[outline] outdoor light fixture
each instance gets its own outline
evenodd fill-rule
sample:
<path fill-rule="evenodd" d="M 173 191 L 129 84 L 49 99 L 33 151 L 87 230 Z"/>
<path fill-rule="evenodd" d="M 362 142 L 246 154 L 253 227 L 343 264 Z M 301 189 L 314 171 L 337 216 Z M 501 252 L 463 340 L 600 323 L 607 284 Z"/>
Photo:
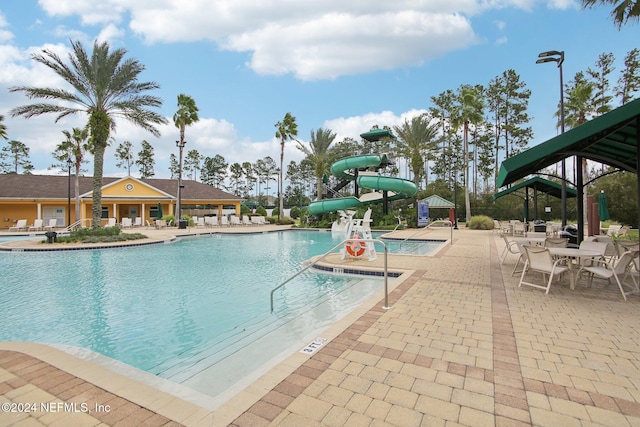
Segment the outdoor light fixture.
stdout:
<path fill-rule="evenodd" d="M 178 182 L 178 189 L 175 220 L 175 224 L 181 229 L 181 194 L 183 186 L 182 183 L 182 172 L 183 154 L 183 150 L 187 142 L 188 141 L 176 141 L 176 145 L 179 149 L 179 159 Z"/>
<path fill-rule="evenodd" d="M 561 133 L 565 133 L 565 122 L 564 101 L 562 65 L 564 61 L 564 51 L 559 51 L 554 50 L 550 51 L 546 51 L 539 54 L 536 64 L 551 62 L 556 62 L 560 72 L 560 115 Z M 567 202 L 566 191 L 566 168 L 565 159 L 563 158 L 561 162 L 561 195 L 562 217 L 562 228 L 567 224 L 567 217 L 566 206 Z"/>
<path fill-rule="evenodd" d="M 71 169 L 74 164 L 73 160 L 69 157 L 68 157 L 66 162 L 68 167 L 68 196 L 67 217 L 67 225 L 71 227 L 71 211 L 70 213 L 71 205 Z"/>

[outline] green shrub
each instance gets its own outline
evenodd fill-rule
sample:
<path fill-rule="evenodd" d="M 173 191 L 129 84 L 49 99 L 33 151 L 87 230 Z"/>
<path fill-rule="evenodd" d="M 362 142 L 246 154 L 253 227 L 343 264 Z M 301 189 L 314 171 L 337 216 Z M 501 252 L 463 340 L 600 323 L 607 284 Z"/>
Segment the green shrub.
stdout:
<path fill-rule="evenodd" d="M 81 228 L 70 232 L 69 236 L 61 236 L 56 239 L 60 243 L 71 243 L 75 242 L 88 243 L 119 242 L 130 240 L 144 239 L 144 238 L 148 237 L 139 233 L 122 233 L 120 228 L 116 226 L 112 227 L 96 228 Z"/>
<path fill-rule="evenodd" d="M 295 206 L 291 208 L 290 214 L 291 218 L 296 219 L 300 218 L 301 211 L 299 207 Z"/>
<path fill-rule="evenodd" d="M 265 216 L 266 218 L 267 214 L 266 209 L 262 206 L 258 206 L 256 209 L 256 214 L 260 216 Z"/>
<path fill-rule="evenodd" d="M 492 230 L 494 227 L 493 219 L 487 216 L 481 215 L 476 216 L 472 216 L 469 223 L 467 224 L 467 228 L 478 230 Z"/>

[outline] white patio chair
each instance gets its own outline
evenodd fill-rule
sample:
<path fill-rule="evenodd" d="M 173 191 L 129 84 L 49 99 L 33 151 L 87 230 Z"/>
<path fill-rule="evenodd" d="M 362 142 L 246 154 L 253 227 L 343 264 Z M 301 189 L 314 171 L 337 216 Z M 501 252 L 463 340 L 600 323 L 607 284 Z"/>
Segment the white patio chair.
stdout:
<path fill-rule="evenodd" d="M 199 228 L 205 228 L 205 218 L 203 217 L 199 217 L 197 218 L 196 227 Z"/>
<path fill-rule="evenodd" d="M 123 218 L 121 224 L 122 228 L 132 228 L 132 219 L 127 217 Z"/>
<path fill-rule="evenodd" d="M 35 221 L 34 219 L 34 224 L 28 227 L 28 231 L 39 231 L 43 230 L 43 219 L 36 219 Z"/>
<path fill-rule="evenodd" d="M 518 221 L 513 223 L 513 235 L 516 236 L 525 236 L 526 228 L 526 224 Z"/>
<path fill-rule="evenodd" d="M 27 230 L 28 229 L 27 224 L 27 220 L 25 219 L 19 219 L 21 220 L 17 220 L 16 225 L 10 227 L 9 230 L 10 231 L 19 231 L 23 229 Z"/>
<path fill-rule="evenodd" d="M 55 228 L 57 227 L 57 218 L 53 218 L 49 219 L 48 225 L 44 226 L 44 229 L 47 230 L 51 231 Z"/>
<path fill-rule="evenodd" d="M 557 238 L 550 237 L 546 238 L 544 243 L 544 247 L 553 247 L 566 248 L 568 245 L 568 239 L 566 238 Z"/>
<path fill-rule="evenodd" d="M 231 215 L 230 218 L 230 223 L 232 226 L 239 225 L 241 224 L 240 219 L 240 218 L 235 215 Z"/>
<path fill-rule="evenodd" d="M 132 225 L 134 227 L 142 227 L 142 218 L 140 217 L 136 217 Z"/>
<path fill-rule="evenodd" d="M 505 243 L 505 247 L 502 252 L 500 256 L 500 263 L 503 264 L 510 253 L 519 255 L 520 253 L 517 243 L 517 242 L 509 240 L 506 234 L 500 234 L 503 239 Z"/>
<path fill-rule="evenodd" d="M 634 259 L 637 253 L 629 251 L 624 253 L 616 263 L 602 259 L 593 265 L 582 267 L 578 273 L 578 277 L 584 272 L 589 273 L 589 280 L 586 286 L 590 287 L 594 277 L 606 279 L 610 285 L 612 277 L 614 278 L 625 301 L 627 300 L 627 295 L 640 293 L 638 282 L 631 272 Z M 630 275 L 633 282 L 631 291 L 625 291 L 623 287 L 624 281 Z M 619 279 L 622 275 L 622 281 Z"/>
<path fill-rule="evenodd" d="M 223 215 L 220 219 L 220 225 L 223 226 L 227 227 L 230 226 L 229 220 L 228 219 L 226 215 Z"/>
<path fill-rule="evenodd" d="M 242 220 L 242 224 L 245 225 L 253 225 L 252 221 L 251 221 L 247 215 L 243 215 Z"/>
<path fill-rule="evenodd" d="M 205 226 L 211 227 L 215 227 L 219 225 L 218 223 L 217 216 L 209 216 L 205 217 Z"/>
<path fill-rule="evenodd" d="M 105 226 L 109 227 L 112 227 L 116 226 L 116 218 L 108 218 L 107 225 Z"/>
<path fill-rule="evenodd" d="M 521 275 L 518 287 L 524 285 L 546 290 L 545 294 L 549 294 L 549 290 L 554 278 L 568 271 L 568 267 L 559 265 L 561 260 L 554 261 L 548 249 L 538 246 L 523 245 L 523 249 L 527 259 Z M 524 281 L 525 275 L 529 272 L 541 273 L 543 278 L 543 284 Z M 546 279 L 545 275 L 549 275 L 549 280 Z"/>

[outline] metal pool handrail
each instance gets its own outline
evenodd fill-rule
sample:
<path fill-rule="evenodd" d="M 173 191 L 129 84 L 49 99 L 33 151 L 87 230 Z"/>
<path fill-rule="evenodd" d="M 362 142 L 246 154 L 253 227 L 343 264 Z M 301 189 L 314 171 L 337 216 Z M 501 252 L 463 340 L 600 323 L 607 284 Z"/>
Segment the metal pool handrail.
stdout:
<path fill-rule="evenodd" d="M 426 229 L 431 227 L 434 224 L 440 222 L 444 223 L 449 222 L 451 221 L 447 220 L 436 220 L 432 222 L 431 222 L 422 228 L 418 229 L 418 231 L 417 231 L 400 242 L 399 245 L 400 246 L 414 236 L 420 233 Z M 449 227 L 451 228 L 451 237 L 450 241 L 452 245 L 453 239 L 453 227 Z"/>
<path fill-rule="evenodd" d="M 356 240 L 360 242 L 370 243 L 370 242 L 383 244 L 384 252 L 384 284 L 385 296 L 384 305 L 382 308 L 386 310 L 391 309 L 388 304 L 388 283 L 387 260 L 387 253 L 388 253 L 386 245 L 382 240 L 376 239 L 353 239 L 346 239 L 329 250 L 319 258 L 311 262 L 299 271 L 271 290 L 270 296 L 271 310 L 272 314 L 274 310 L 274 305 L 273 296 L 276 291 L 301 274 L 305 271 L 313 266 L 332 253 L 334 250 L 347 243 Z"/>

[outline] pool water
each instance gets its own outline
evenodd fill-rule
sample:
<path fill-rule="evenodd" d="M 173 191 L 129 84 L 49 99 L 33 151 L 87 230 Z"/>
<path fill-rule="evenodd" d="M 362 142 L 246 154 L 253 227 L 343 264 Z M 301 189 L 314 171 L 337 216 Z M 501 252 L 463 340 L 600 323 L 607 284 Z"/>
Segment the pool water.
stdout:
<path fill-rule="evenodd" d="M 196 385 L 198 375 L 225 359 L 240 354 L 247 345 L 270 333 L 271 341 L 261 352 L 265 358 L 273 357 L 301 338 L 313 327 L 329 326 L 383 287 L 381 279 L 345 277 L 307 272 L 275 293 L 275 314 L 270 313 L 270 290 L 299 270 L 302 262 L 315 255 L 324 253 L 342 240 L 327 232 L 305 231 L 284 232 L 242 235 L 217 234 L 212 236 L 180 239 L 174 243 L 120 249 L 40 252 L 0 252 L 0 268 L 3 272 L 0 304 L 0 341 L 29 341 L 61 344 L 89 349 L 172 381 L 188 384 L 210 395 L 221 391 L 229 385 L 220 383 L 219 390 L 209 385 Z M 253 365 L 260 366 L 260 361 L 253 360 L 244 369 L 249 372 Z M 281 328 L 284 336 L 276 335 Z"/>

